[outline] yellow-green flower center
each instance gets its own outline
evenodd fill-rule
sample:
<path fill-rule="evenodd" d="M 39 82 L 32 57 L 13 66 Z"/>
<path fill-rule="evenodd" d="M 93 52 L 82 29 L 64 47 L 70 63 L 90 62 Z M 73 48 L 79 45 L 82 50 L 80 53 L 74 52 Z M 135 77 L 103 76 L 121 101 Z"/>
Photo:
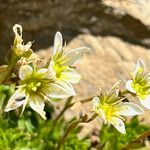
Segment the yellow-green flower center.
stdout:
<path fill-rule="evenodd" d="M 41 86 L 41 82 L 32 82 L 27 85 L 27 89 L 30 91 L 36 92 L 39 87 Z"/>
<path fill-rule="evenodd" d="M 113 116 L 115 116 L 116 111 L 117 111 L 115 107 L 109 104 L 105 103 L 103 104 L 101 104 L 100 107 L 104 112 L 107 120 L 108 119 L 109 119 Z"/>
<path fill-rule="evenodd" d="M 26 91 L 26 92 L 31 93 L 39 92 L 37 91 L 40 90 L 42 85 L 42 80 L 40 80 L 35 78 L 31 78 L 27 80 L 26 79 L 25 84 L 27 86 L 24 87 Z"/>
<path fill-rule="evenodd" d="M 42 77 L 44 76 L 41 74 L 34 73 L 32 74 L 25 79 L 21 81 L 21 86 L 22 84 L 23 88 L 26 92 L 26 93 L 30 94 L 34 94 L 34 93 L 36 94 L 40 92 L 41 92 L 41 90 L 44 85 L 44 83 L 50 82 L 46 79 Z"/>
<path fill-rule="evenodd" d="M 134 90 L 135 90 L 138 97 L 140 97 L 140 99 L 145 99 L 145 96 L 149 94 L 150 94 L 150 87 L 146 84 L 148 83 L 142 82 L 144 83 L 140 83 L 136 82 L 138 83 L 132 83 L 132 86 Z"/>
<path fill-rule="evenodd" d="M 53 67 L 53 68 L 56 73 L 56 77 L 59 78 L 61 77 L 61 73 L 69 67 L 65 66 L 62 66 L 57 63 L 55 63 Z"/>

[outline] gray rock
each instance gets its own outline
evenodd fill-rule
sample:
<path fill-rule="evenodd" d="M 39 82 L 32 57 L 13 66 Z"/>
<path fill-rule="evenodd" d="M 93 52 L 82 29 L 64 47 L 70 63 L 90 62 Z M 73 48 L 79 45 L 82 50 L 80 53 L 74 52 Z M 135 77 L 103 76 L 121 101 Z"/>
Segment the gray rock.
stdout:
<path fill-rule="evenodd" d="M 125 8 L 123 10 L 122 2 L 118 0 L 115 1 L 114 4 L 118 3 L 121 4 L 117 8 L 112 6 L 112 3 L 104 3 L 104 1 L 98 0 L 71 0 L 67 1 L 57 0 L 26 0 L 22 1 L 16 0 L 6 0 L 0 2 L 0 54 L 0 63 L 3 63 L 4 57 L 10 48 L 13 41 L 13 34 L 12 29 L 13 25 L 17 23 L 22 25 L 25 33 L 23 33 L 25 41 L 35 41 L 33 45 L 33 51 L 41 48 L 45 48 L 49 46 L 53 43 L 53 38 L 54 34 L 58 29 L 62 32 L 66 40 L 69 41 L 73 37 L 81 33 L 87 33 L 95 35 L 107 36 L 111 35 L 116 36 L 126 41 L 137 44 L 142 45 L 146 47 L 150 47 L 150 31 L 148 26 L 148 22 L 143 21 L 146 17 L 141 18 L 137 17 L 139 14 L 128 13 Z M 131 5 L 128 1 L 132 13 L 132 8 L 139 8 L 141 4 L 137 1 Z M 145 1 L 144 6 L 148 7 L 149 1 Z M 141 17 L 145 12 L 142 6 Z"/>

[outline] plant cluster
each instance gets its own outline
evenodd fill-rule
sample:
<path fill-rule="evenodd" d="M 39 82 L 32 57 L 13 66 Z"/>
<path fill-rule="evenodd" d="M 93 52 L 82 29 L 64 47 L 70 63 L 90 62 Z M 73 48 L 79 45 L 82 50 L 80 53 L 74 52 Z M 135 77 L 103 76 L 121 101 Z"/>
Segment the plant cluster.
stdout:
<path fill-rule="evenodd" d="M 24 43 L 22 36 L 22 26 L 17 24 L 13 28 L 15 36 L 14 41 L 7 59 L 6 65 L 0 66 L 0 109 L 0 149 L 29 150 L 73 150 L 104 149 L 102 150 L 136 149 L 141 147 L 145 147 L 147 139 L 150 134 L 149 128 L 147 125 L 141 124 L 137 117 L 133 117 L 129 122 L 125 122 L 126 116 L 135 116 L 144 114 L 144 110 L 138 105 L 129 101 L 128 94 L 130 97 L 136 97 L 146 109 L 150 109 L 150 74 L 145 71 L 145 65 L 142 59 L 139 58 L 133 71 L 130 73 L 131 79 L 127 81 L 125 87 L 126 89 L 123 91 L 119 89 L 120 81 L 117 81 L 109 91 L 101 91 L 99 95 L 78 101 L 78 102 L 72 100 L 76 94 L 73 85 L 78 83 L 82 77 L 76 70 L 75 64 L 79 62 L 83 56 L 89 49 L 85 47 L 82 47 L 66 51 L 61 33 L 57 32 L 54 38 L 54 45 L 48 62 L 44 62 L 44 66 L 40 65 L 42 60 L 31 50 L 32 42 Z M 75 116 L 69 121 L 65 119 L 64 114 L 69 108 L 78 104 L 78 107 L 82 107 L 82 103 L 91 102 L 93 106 L 90 117 L 86 114 L 82 114 L 79 116 Z M 82 128 L 81 123 L 89 123 L 96 118 L 101 118 L 101 121 L 104 123 L 99 131 L 90 135 L 86 135 L 81 140 L 78 136 Z M 55 115 L 56 104 L 59 101 L 64 101 L 65 106 L 61 109 L 60 114 Z M 96 136 L 99 140 L 93 140 L 91 139 Z"/>

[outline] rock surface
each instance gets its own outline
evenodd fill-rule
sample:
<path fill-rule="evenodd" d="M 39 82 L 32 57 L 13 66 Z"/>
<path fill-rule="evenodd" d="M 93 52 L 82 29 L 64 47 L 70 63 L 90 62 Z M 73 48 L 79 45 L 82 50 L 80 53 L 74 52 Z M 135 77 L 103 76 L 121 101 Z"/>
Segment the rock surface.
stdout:
<path fill-rule="evenodd" d="M 114 14 L 121 14 L 123 15 L 128 14 L 134 17 L 135 18 L 139 19 L 142 23 L 148 26 L 150 25 L 150 0 L 125 0 L 127 1 L 121 0 L 102 0 L 103 3 L 109 7 L 112 7 L 114 11 Z"/>
<path fill-rule="evenodd" d="M 142 45 L 146 47 L 150 47 L 149 11 L 149 6 L 150 0 L 129 0 L 125 1 L 121 0 L 73 0 L 66 1 L 58 0 L 26 0 L 22 1 L 16 0 L 6 0 L 0 2 L 0 60 L 2 64 L 7 51 L 9 50 L 13 40 L 12 26 L 17 23 L 22 25 L 24 30 L 23 34 L 26 41 L 35 41 L 33 45 L 33 49 L 45 48 L 52 44 L 54 34 L 58 29 L 62 32 L 64 36 L 67 41 L 80 33 L 90 33 L 94 35 L 108 36 L 111 35 L 118 37 L 126 41 L 137 44 Z"/>

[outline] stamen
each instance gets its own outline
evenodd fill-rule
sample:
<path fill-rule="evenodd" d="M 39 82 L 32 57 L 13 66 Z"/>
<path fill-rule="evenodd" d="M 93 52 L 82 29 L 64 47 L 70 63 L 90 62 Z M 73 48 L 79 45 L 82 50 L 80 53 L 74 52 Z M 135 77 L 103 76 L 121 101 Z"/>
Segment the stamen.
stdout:
<path fill-rule="evenodd" d="M 41 86 L 41 82 L 38 82 L 37 85 L 38 87 Z"/>
<path fill-rule="evenodd" d="M 117 101 L 113 103 L 112 104 L 112 105 L 116 105 L 117 104 L 127 98 L 125 97 L 122 98 Z"/>
<path fill-rule="evenodd" d="M 37 87 L 32 87 L 32 90 L 35 92 L 37 89 Z"/>

